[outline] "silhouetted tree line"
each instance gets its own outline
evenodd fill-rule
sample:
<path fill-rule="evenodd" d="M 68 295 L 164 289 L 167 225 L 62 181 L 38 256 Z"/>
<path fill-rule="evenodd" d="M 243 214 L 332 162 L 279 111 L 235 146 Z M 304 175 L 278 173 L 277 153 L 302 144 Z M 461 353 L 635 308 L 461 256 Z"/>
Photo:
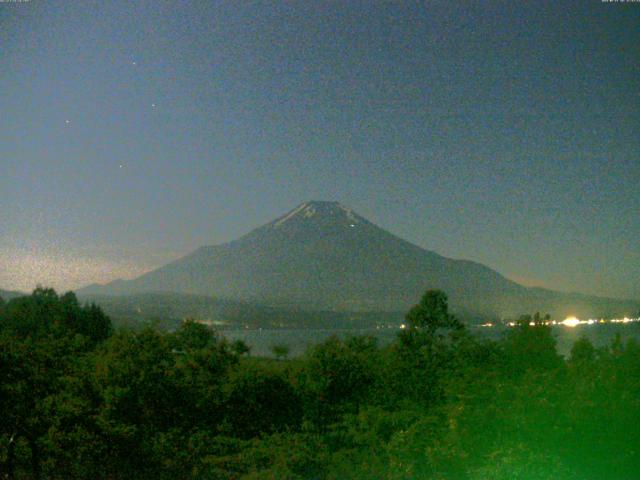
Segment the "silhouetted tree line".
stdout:
<path fill-rule="evenodd" d="M 332 338 L 310 348 L 304 356 L 285 360 L 287 352 L 277 350 L 278 359 L 252 358 L 242 342 L 229 343 L 203 324 L 188 321 L 172 333 L 149 328 L 113 331 L 108 317 L 95 305 L 80 305 L 72 292 L 59 296 L 51 289 L 37 289 L 31 296 L 0 303 L 0 470 L 2 479 L 391 479 L 632 479 L 640 472 L 640 348 L 634 340 L 623 344 L 619 338 L 606 348 L 596 348 L 584 337 L 576 342 L 567 360 L 557 354 L 551 329 L 539 317 L 527 318 L 498 342 L 474 338 L 448 311 L 446 294 L 429 291 L 407 315 L 407 327 L 391 345 L 380 347 L 372 337 Z"/>

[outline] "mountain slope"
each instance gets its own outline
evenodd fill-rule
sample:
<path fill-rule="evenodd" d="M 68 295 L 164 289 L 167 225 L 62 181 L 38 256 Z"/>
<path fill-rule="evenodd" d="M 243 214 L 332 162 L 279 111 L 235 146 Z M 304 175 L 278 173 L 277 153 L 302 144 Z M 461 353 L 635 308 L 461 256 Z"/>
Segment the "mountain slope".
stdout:
<path fill-rule="evenodd" d="M 92 286 L 82 290 L 80 294 L 128 294 L 146 292 L 178 292 L 257 302 L 268 305 L 293 307 L 312 310 L 355 311 L 403 311 L 415 302 L 427 288 L 438 288 L 447 292 L 454 310 L 485 316 L 503 316 L 514 315 L 534 309 L 544 310 L 548 298 L 557 296 L 554 291 L 547 295 L 538 290 L 525 288 L 483 265 L 470 261 L 449 259 L 414 245 L 378 227 L 337 202 L 305 202 L 288 213 L 234 241 L 220 245 L 203 247 L 184 257 L 131 281 L 117 281 L 102 287 Z"/>

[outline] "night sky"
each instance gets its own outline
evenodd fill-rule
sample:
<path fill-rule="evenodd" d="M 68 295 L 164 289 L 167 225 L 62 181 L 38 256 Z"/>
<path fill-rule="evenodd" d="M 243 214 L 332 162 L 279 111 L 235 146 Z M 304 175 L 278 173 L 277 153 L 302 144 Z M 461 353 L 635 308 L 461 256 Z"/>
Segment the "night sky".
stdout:
<path fill-rule="evenodd" d="M 0 288 L 30 290 L 38 282 L 62 290 L 115 279 L 133 277 L 202 246 L 229 241 L 309 200 L 337 200 L 392 233 L 443 255 L 479 261 L 524 284 L 617 297 L 640 298 L 640 3 L 602 3 L 598 0 L 539 2 L 337 2 L 73 1 L 0 2 Z"/>

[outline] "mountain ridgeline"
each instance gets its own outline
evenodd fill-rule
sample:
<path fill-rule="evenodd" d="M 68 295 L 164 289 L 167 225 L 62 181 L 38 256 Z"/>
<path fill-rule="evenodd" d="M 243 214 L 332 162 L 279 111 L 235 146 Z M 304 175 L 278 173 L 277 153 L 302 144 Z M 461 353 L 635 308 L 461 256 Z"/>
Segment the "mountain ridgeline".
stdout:
<path fill-rule="evenodd" d="M 166 292 L 203 295 L 276 307 L 312 311 L 353 312 L 405 312 L 426 289 L 440 289 L 448 293 L 452 310 L 463 317 L 490 318 L 514 317 L 526 312 L 541 310 L 559 316 L 565 315 L 596 316 L 634 314 L 639 309 L 636 302 L 556 292 L 538 288 L 528 288 L 511 281 L 492 269 L 472 261 L 451 259 L 419 247 L 384 230 L 337 202 L 311 201 L 229 243 L 203 247 L 186 256 L 130 281 L 119 280 L 103 286 L 93 285 L 79 291 L 79 295 L 128 295 L 153 292 Z"/>

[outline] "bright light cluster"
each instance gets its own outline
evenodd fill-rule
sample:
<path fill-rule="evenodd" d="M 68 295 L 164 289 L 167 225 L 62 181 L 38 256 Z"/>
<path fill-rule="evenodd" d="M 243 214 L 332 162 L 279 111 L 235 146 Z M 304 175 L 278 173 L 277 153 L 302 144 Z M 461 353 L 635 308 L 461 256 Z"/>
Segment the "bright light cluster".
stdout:
<path fill-rule="evenodd" d="M 640 318 L 630 318 L 626 317 L 618 319 L 595 319 L 581 320 L 574 316 L 571 316 L 559 322 L 554 320 L 541 322 L 543 324 L 549 326 L 562 326 L 574 328 L 580 325 L 588 325 L 612 323 L 615 324 L 623 324 L 635 322 L 640 322 Z M 505 325 L 512 327 L 519 325 L 519 322 L 509 322 Z M 493 326 L 490 324 L 483 324 L 482 327 Z M 530 322 L 529 325 L 534 326 L 535 322 Z"/>
<path fill-rule="evenodd" d="M 575 317 L 569 317 L 559 323 L 562 325 L 569 327 L 574 327 L 580 324 L 581 322 L 580 320 Z"/>

